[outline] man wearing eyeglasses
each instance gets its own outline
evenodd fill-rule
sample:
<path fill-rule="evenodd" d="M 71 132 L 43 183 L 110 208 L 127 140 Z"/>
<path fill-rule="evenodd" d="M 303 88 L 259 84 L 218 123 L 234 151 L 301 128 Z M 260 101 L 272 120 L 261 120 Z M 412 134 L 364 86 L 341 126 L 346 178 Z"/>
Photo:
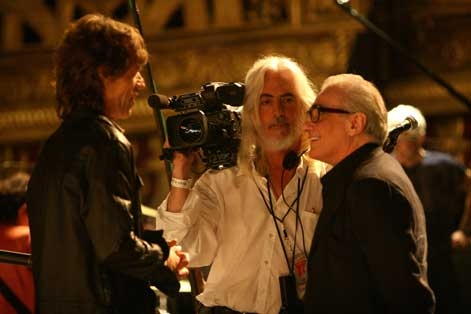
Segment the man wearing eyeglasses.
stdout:
<path fill-rule="evenodd" d="M 332 164 L 333 168 L 321 179 L 323 186 L 323 207 L 313 239 L 308 261 L 308 279 L 305 297 L 305 313 L 347 314 L 352 313 L 434 313 L 434 296 L 428 285 L 426 257 L 427 243 L 423 208 L 410 181 L 400 165 L 394 158 L 382 151 L 381 145 L 385 139 L 387 131 L 387 114 L 382 97 L 374 85 L 357 75 L 342 74 L 330 77 L 325 81 L 315 102 L 309 110 L 305 129 L 310 138 L 310 157 Z"/>

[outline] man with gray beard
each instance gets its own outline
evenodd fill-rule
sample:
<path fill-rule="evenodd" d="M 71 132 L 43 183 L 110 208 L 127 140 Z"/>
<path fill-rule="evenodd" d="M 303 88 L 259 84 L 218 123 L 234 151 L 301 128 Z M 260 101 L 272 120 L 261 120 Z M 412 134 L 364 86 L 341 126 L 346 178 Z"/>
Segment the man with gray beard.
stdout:
<path fill-rule="evenodd" d="M 304 149 L 301 138 L 302 129 L 305 113 L 315 98 L 312 84 L 297 63 L 287 57 L 269 56 L 257 60 L 245 76 L 246 91 L 242 115 L 242 138 L 237 167 L 217 171 L 208 169 L 191 188 L 190 167 L 195 158 L 194 154 L 175 153 L 173 161 L 173 176 L 169 195 L 159 208 L 161 226 L 167 239 L 177 239 L 191 256 L 191 267 L 212 266 L 203 292 L 197 297 L 201 307 L 197 313 L 278 313 L 285 310 L 280 291 L 280 277 L 288 278 L 293 284 L 290 292 L 302 299 L 306 278 L 306 263 L 311 241 L 321 206 L 321 188 L 319 178 L 323 167 L 304 157 L 287 169 L 283 169 L 283 161 L 288 152 L 292 151 L 299 155 Z"/>

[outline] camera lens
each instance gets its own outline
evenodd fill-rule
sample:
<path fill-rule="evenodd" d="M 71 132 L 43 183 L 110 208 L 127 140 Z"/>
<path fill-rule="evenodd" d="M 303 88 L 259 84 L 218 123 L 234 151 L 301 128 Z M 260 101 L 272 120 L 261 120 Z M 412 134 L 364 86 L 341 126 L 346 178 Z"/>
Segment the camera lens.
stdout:
<path fill-rule="evenodd" d="M 194 143 L 200 141 L 201 137 L 202 137 L 203 129 L 202 121 L 200 119 L 196 119 L 192 117 L 188 117 L 190 118 L 183 119 L 182 118 L 181 123 L 178 129 L 179 129 L 179 133 L 180 137 L 184 142 L 189 143 Z"/>

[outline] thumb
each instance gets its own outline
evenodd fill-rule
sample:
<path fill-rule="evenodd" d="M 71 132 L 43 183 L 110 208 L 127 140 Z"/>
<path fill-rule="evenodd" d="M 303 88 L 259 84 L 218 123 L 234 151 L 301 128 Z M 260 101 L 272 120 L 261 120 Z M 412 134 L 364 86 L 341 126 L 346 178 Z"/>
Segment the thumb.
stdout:
<path fill-rule="evenodd" d="M 172 246 L 176 245 L 177 241 L 175 239 L 171 239 L 173 240 L 167 241 L 167 245 L 170 247 L 174 247 Z"/>

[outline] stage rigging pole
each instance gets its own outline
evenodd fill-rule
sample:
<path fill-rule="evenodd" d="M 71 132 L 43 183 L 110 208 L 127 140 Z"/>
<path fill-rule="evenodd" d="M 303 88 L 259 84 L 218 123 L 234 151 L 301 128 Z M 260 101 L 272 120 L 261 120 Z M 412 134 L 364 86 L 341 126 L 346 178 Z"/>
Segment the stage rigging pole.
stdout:
<path fill-rule="evenodd" d="M 153 110 L 154 118 L 156 122 L 157 127 L 161 136 L 161 141 L 162 145 L 168 141 L 168 136 L 166 128 L 164 116 L 161 110 L 149 104 Z M 136 0 L 129 0 L 128 2 L 134 22 L 138 29 L 140 34 L 144 38 L 143 30 L 140 18 L 140 14 L 139 10 L 137 6 Z M 148 61 L 145 66 L 147 79 L 148 85 L 153 96 L 157 94 L 157 89 L 156 84 L 153 78 L 152 70 L 150 62 Z M 165 166 L 168 182 L 170 185 L 171 173 L 172 174 L 170 160 L 164 159 Z"/>
<path fill-rule="evenodd" d="M 459 92 L 452 86 L 438 75 L 424 65 L 416 58 L 409 53 L 405 48 L 395 41 L 383 31 L 366 18 L 360 14 L 353 8 L 348 4 L 349 0 L 334 0 L 337 5 L 342 9 L 349 15 L 358 21 L 365 26 L 388 44 L 392 48 L 402 56 L 406 58 L 437 83 L 443 87 L 453 96 L 461 102 L 471 111 L 471 101 L 465 96 Z"/>

